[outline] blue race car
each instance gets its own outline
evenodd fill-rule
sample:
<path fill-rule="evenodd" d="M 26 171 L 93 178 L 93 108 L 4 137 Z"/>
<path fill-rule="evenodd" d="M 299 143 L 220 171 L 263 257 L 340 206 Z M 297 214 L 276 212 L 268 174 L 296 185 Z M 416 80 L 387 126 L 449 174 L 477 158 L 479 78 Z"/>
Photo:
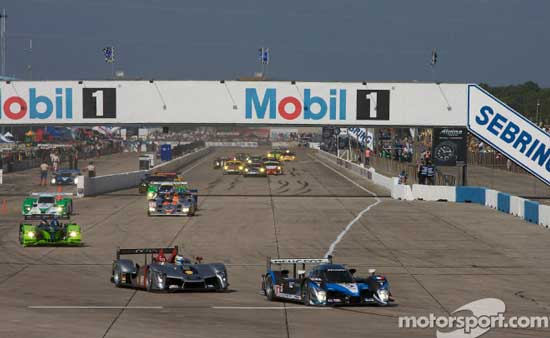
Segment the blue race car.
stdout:
<path fill-rule="evenodd" d="M 67 169 L 61 169 L 54 173 L 50 183 L 53 185 L 74 185 L 78 183 L 78 176 L 82 174 L 79 170 Z"/>
<path fill-rule="evenodd" d="M 263 293 L 269 301 L 278 300 L 288 300 L 302 303 L 307 306 L 312 305 L 324 306 L 339 305 L 358 305 L 377 304 L 385 307 L 394 301 L 391 295 L 387 279 L 381 275 L 376 275 L 374 269 L 369 270 L 370 276 L 366 278 L 361 278 L 354 276 L 356 270 L 332 262 L 332 255 L 327 258 L 319 259 L 296 258 L 268 259 L 267 264 L 267 273 L 263 275 L 261 288 Z M 283 265 L 292 265 L 293 269 L 292 276 L 289 276 L 289 270 L 281 269 Z M 306 271 L 306 265 L 313 265 L 310 269 Z M 297 270 L 297 264 L 301 264 L 301 269 Z M 271 265 L 277 265 L 278 269 L 273 269 Z"/>

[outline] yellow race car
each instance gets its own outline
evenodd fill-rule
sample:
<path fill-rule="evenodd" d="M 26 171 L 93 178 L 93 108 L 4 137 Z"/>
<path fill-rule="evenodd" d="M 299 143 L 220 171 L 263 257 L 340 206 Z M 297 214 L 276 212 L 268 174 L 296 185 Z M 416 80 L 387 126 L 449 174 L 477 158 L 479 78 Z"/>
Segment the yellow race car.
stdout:
<path fill-rule="evenodd" d="M 285 151 L 285 152 L 280 155 L 279 160 L 282 161 L 292 161 L 296 160 L 296 154 L 288 150 Z"/>
<path fill-rule="evenodd" d="M 235 160 L 229 160 L 231 161 L 226 161 L 223 168 L 223 173 L 224 175 L 229 174 L 242 174 L 245 168 L 245 166 L 243 162 Z"/>

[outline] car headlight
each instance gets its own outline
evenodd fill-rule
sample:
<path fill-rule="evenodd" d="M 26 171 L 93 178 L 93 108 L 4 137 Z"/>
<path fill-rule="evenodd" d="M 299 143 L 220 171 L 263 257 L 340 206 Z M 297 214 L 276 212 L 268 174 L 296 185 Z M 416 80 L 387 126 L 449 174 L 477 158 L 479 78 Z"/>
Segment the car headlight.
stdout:
<path fill-rule="evenodd" d="M 281 167 L 279 166 L 278 165 L 277 170 L 281 170 Z"/>
<path fill-rule="evenodd" d="M 386 289 L 379 289 L 377 292 L 379 299 L 383 302 L 388 302 L 389 298 L 389 291 Z"/>
<path fill-rule="evenodd" d="M 247 160 L 247 163 L 251 164 L 253 162 L 251 160 Z"/>
<path fill-rule="evenodd" d="M 36 235 L 34 231 L 30 231 L 28 232 L 27 233 L 27 237 L 31 238 L 35 238 Z"/>
<path fill-rule="evenodd" d="M 265 169 L 264 168 L 260 168 L 260 172 L 265 172 Z"/>
<path fill-rule="evenodd" d="M 152 199 L 154 195 L 154 193 L 150 192 L 147 193 L 147 198 L 150 199 Z"/>
<path fill-rule="evenodd" d="M 227 170 L 228 168 L 229 167 L 225 165 L 224 168 L 224 170 Z"/>
<path fill-rule="evenodd" d="M 320 304 L 321 303 L 325 303 L 326 301 L 326 291 L 322 290 L 320 290 L 313 288 L 314 292 L 316 297 Z"/>
<path fill-rule="evenodd" d="M 31 209 L 31 206 L 25 206 L 25 210 L 28 211 L 32 210 Z"/>
<path fill-rule="evenodd" d="M 54 178 L 52 178 L 51 183 L 54 184 L 56 183 L 56 179 Z"/>
<path fill-rule="evenodd" d="M 247 168 L 245 168 L 245 172 L 248 172 L 250 170 Z"/>
<path fill-rule="evenodd" d="M 155 212 L 155 207 L 149 207 L 149 211 L 153 212 L 154 210 Z"/>
<path fill-rule="evenodd" d="M 69 237 L 73 238 L 77 237 L 78 233 L 75 231 L 70 231 L 69 233 Z"/>
<path fill-rule="evenodd" d="M 218 166 L 221 164 L 219 162 L 215 162 L 215 165 Z"/>
<path fill-rule="evenodd" d="M 243 170 L 243 166 L 239 166 L 239 168 L 238 166 L 239 170 Z"/>
<path fill-rule="evenodd" d="M 62 206 L 58 206 L 56 209 L 58 213 L 62 213 L 64 209 Z"/>
<path fill-rule="evenodd" d="M 75 178 L 74 180 L 74 184 L 78 184 L 78 178 Z"/>

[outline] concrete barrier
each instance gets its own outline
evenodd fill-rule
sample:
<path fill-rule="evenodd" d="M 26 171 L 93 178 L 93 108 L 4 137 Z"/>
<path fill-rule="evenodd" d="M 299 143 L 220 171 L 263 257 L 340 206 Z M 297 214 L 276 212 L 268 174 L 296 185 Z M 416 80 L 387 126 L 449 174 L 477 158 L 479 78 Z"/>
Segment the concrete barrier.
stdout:
<path fill-rule="evenodd" d="M 401 184 L 395 184 L 392 189 L 391 193 L 391 197 L 394 199 L 405 200 L 413 200 L 413 194 L 410 186 L 409 185 Z"/>
<path fill-rule="evenodd" d="M 545 226 L 546 228 L 550 227 L 550 206 L 546 205 L 539 205 L 539 224 Z"/>
<path fill-rule="evenodd" d="M 510 213 L 510 195 L 505 193 L 499 192 L 497 198 L 497 210 L 502 211 L 500 212 Z"/>
<path fill-rule="evenodd" d="M 144 170 L 93 177 L 83 176 L 79 176 L 77 187 L 77 194 L 79 197 L 90 196 L 136 187 L 147 173 L 158 171 L 171 172 L 176 172 L 182 167 L 191 163 L 209 154 L 213 150 L 210 148 L 204 148 L 195 152 L 186 154 L 182 156 L 161 164 L 148 171 Z"/>
<path fill-rule="evenodd" d="M 441 201 L 456 202 L 456 187 L 452 186 L 433 186 L 414 184 L 412 187 L 413 198 L 428 201 Z"/>
<path fill-rule="evenodd" d="M 525 200 L 524 203 L 524 219 L 529 222 L 537 224 L 539 224 L 539 203 L 535 201 Z"/>
<path fill-rule="evenodd" d="M 485 205 L 486 199 L 486 191 L 485 193 L 486 188 L 482 187 L 458 186 L 456 188 L 456 202 L 463 203 L 476 203 L 480 204 Z"/>
<path fill-rule="evenodd" d="M 515 196 L 511 196 L 510 199 L 510 214 L 511 214 L 515 216 L 523 218 L 524 217 L 524 213 L 525 199 Z"/>
<path fill-rule="evenodd" d="M 497 201 L 498 195 L 498 191 L 490 189 L 486 189 L 486 200 L 485 205 L 488 207 L 495 209 L 497 209 L 497 207 L 498 199 Z"/>

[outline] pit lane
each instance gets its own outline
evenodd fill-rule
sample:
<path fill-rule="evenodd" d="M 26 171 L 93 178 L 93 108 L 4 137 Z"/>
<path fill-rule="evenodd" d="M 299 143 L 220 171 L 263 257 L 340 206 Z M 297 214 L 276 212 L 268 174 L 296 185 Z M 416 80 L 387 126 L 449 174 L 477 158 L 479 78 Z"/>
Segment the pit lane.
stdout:
<path fill-rule="evenodd" d="M 488 297 L 501 298 L 507 305 L 507 314 L 531 315 L 548 313 L 550 272 L 549 233 L 540 227 L 477 205 L 462 204 L 395 201 L 385 198 L 356 221 L 334 249 L 335 260 L 357 267 L 359 276 L 372 266 L 388 276 L 398 305 L 390 307 L 358 307 L 321 310 L 290 303 L 268 302 L 259 293 L 260 275 L 265 272 L 265 257 L 322 256 L 348 224 L 362 211 L 377 202 L 374 196 L 359 188 L 356 183 L 378 195 L 387 196 L 387 192 L 359 178 L 345 174 L 346 179 L 300 150 L 298 161 L 287 164 L 285 175 L 265 179 L 226 175 L 211 167 L 215 156 L 246 150 L 224 149 L 210 155 L 203 161 L 182 169 L 187 181 L 201 193 L 197 216 L 191 218 L 145 217 L 145 197 L 130 190 L 75 201 L 75 220 L 83 226 L 85 246 L 80 248 L 21 248 L 17 242 L 17 228 L 20 218 L 16 208 L 0 218 L 0 336 L 21 337 L 268 337 L 332 337 L 345 335 L 349 337 L 436 336 L 433 330 L 404 330 L 397 327 L 397 316 L 404 315 L 448 314 L 470 301 Z M 111 263 L 117 246 L 126 247 L 164 246 L 178 244 L 188 256 L 203 256 L 206 261 L 219 261 L 227 264 L 231 286 L 228 293 L 191 293 L 161 294 L 115 288 L 109 281 Z M 487 337 L 549 336 L 547 331 L 496 331 L 488 332 Z"/>

